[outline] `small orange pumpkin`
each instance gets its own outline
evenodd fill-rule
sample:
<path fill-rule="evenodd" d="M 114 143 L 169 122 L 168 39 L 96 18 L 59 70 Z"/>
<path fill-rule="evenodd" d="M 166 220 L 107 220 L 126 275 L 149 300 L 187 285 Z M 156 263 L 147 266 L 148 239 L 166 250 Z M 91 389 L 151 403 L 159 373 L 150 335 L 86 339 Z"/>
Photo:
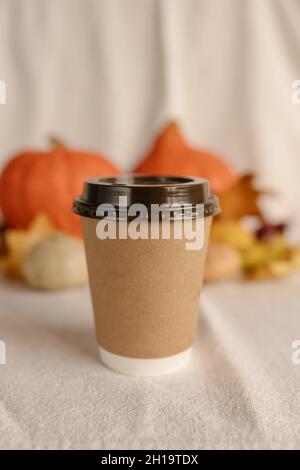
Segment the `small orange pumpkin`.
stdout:
<path fill-rule="evenodd" d="M 74 198 L 81 193 L 84 179 L 92 176 L 111 175 L 119 174 L 119 170 L 102 156 L 82 151 L 68 149 L 57 140 L 52 138 L 53 148 L 49 151 L 42 152 L 32 151 L 27 151 L 13 158 L 5 167 L 1 175 L 0 184 L 0 194 L 1 208 L 7 225 L 16 228 L 26 228 L 38 213 L 44 213 L 48 214 L 55 226 L 59 229 L 72 235 L 81 236 L 79 218 L 72 213 L 72 203 Z"/>
<path fill-rule="evenodd" d="M 238 177 L 234 170 L 219 157 L 204 151 L 194 149 L 188 146 L 175 123 L 170 123 L 161 133 L 156 140 L 152 149 L 143 161 L 136 167 L 135 172 L 140 173 L 157 175 L 194 176 L 207 178 L 210 182 L 212 191 L 219 194 L 230 187 L 237 181 Z"/>

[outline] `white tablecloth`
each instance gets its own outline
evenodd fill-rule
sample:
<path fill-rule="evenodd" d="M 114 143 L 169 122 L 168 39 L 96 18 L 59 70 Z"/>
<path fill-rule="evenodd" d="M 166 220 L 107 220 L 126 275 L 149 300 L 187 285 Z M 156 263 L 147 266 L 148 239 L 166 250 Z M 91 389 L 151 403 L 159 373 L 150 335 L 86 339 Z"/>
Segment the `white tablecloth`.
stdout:
<path fill-rule="evenodd" d="M 69 146 L 97 151 L 106 155 L 123 170 L 131 171 L 149 150 L 159 130 L 170 119 L 178 122 L 190 145 L 217 153 L 240 172 L 255 172 L 257 186 L 275 193 L 276 197 L 265 195 L 262 201 L 267 216 L 280 221 L 294 219 L 290 234 L 296 241 L 299 237 L 300 227 L 299 199 L 300 147 L 300 105 L 291 104 L 292 83 L 300 78 L 299 29 L 300 0 L 126 0 L 55 0 L 47 1 L 33 0 L 0 0 L 0 79 L 7 83 L 7 104 L 0 107 L 0 169 L 15 152 L 29 148 L 48 149 L 48 135 L 60 136 Z"/>
<path fill-rule="evenodd" d="M 0 366 L 0 448 L 64 449 L 85 448 L 97 449 L 152 448 L 168 449 L 231 448 L 296 448 L 300 446 L 300 367 L 291 363 L 291 341 L 300 338 L 300 320 L 299 277 L 293 277 L 286 280 L 256 283 L 240 283 L 230 282 L 207 286 L 203 290 L 199 332 L 192 361 L 186 369 L 160 378 L 135 378 L 118 375 L 102 366 L 98 359 L 93 333 L 93 322 L 88 288 L 58 293 L 38 293 L 2 281 L 0 289 L 0 338 L 5 341 L 7 350 L 7 364 Z"/>

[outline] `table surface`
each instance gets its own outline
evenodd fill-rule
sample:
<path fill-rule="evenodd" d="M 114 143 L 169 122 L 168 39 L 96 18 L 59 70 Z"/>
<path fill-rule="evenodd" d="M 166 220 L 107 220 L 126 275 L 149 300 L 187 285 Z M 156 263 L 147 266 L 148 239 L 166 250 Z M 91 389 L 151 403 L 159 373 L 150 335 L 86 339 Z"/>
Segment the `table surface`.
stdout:
<path fill-rule="evenodd" d="M 300 337 L 300 276 L 295 276 L 281 280 L 246 283 L 232 281 L 205 286 L 202 293 L 198 336 L 191 363 L 181 371 L 158 378 L 138 378 L 122 376 L 107 369 L 98 361 L 89 291 L 85 288 L 56 293 L 33 292 L 21 286 L 0 281 L 0 338 L 6 343 L 7 365 L 0 365 L 0 448 L 51 449 L 140 449 L 300 448 L 300 367 L 291 362 L 291 343 Z"/>

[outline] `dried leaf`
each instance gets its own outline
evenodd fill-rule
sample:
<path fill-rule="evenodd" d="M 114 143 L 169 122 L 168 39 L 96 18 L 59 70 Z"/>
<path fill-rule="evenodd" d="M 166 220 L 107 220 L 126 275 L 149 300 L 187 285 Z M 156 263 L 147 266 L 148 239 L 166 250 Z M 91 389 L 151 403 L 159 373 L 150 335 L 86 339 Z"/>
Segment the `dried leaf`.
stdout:
<path fill-rule="evenodd" d="M 54 232 L 54 228 L 48 217 L 43 214 L 39 214 L 32 222 L 28 228 L 24 230 L 12 229 L 8 229 L 4 234 L 5 242 L 7 249 L 7 254 L 3 259 L 3 263 L 6 275 L 9 277 L 18 279 L 22 278 L 21 267 L 22 260 L 28 251 L 38 242 Z"/>
<path fill-rule="evenodd" d="M 255 241 L 255 238 L 253 234 L 237 220 L 221 220 L 216 221 L 212 226 L 211 235 L 211 241 L 218 243 L 225 244 L 239 251 L 243 251 L 247 249 L 252 246 Z"/>
<path fill-rule="evenodd" d="M 255 189 L 253 185 L 254 175 L 250 174 L 245 174 L 233 186 L 220 195 L 220 200 L 222 212 L 220 218 L 224 220 L 233 219 L 239 219 L 244 216 L 257 216 L 263 219 L 263 216 L 258 204 L 258 198 L 261 194 L 265 194 L 266 192 Z"/>

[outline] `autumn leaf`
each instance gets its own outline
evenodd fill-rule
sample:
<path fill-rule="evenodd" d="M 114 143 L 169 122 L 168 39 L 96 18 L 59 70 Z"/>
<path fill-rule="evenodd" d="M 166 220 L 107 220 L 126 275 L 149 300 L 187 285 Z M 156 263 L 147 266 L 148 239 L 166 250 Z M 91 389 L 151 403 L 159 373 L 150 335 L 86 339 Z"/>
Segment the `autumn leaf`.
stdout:
<path fill-rule="evenodd" d="M 261 191 L 256 189 L 253 184 L 254 176 L 253 174 L 245 174 L 229 189 L 220 194 L 220 202 L 222 211 L 220 218 L 224 220 L 237 220 L 244 216 L 256 216 L 263 219 L 262 213 L 258 203 L 259 196 L 266 193 L 265 191 Z"/>
<path fill-rule="evenodd" d="M 38 242 L 54 232 L 54 227 L 46 214 L 38 214 L 33 220 L 27 229 L 22 230 L 18 229 L 7 229 L 4 234 L 6 249 L 7 247 L 7 254 L 2 260 L 2 265 L 4 266 L 5 272 L 8 277 L 19 279 L 22 278 L 21 265 L 23 259 L 27 252 Z"/>

